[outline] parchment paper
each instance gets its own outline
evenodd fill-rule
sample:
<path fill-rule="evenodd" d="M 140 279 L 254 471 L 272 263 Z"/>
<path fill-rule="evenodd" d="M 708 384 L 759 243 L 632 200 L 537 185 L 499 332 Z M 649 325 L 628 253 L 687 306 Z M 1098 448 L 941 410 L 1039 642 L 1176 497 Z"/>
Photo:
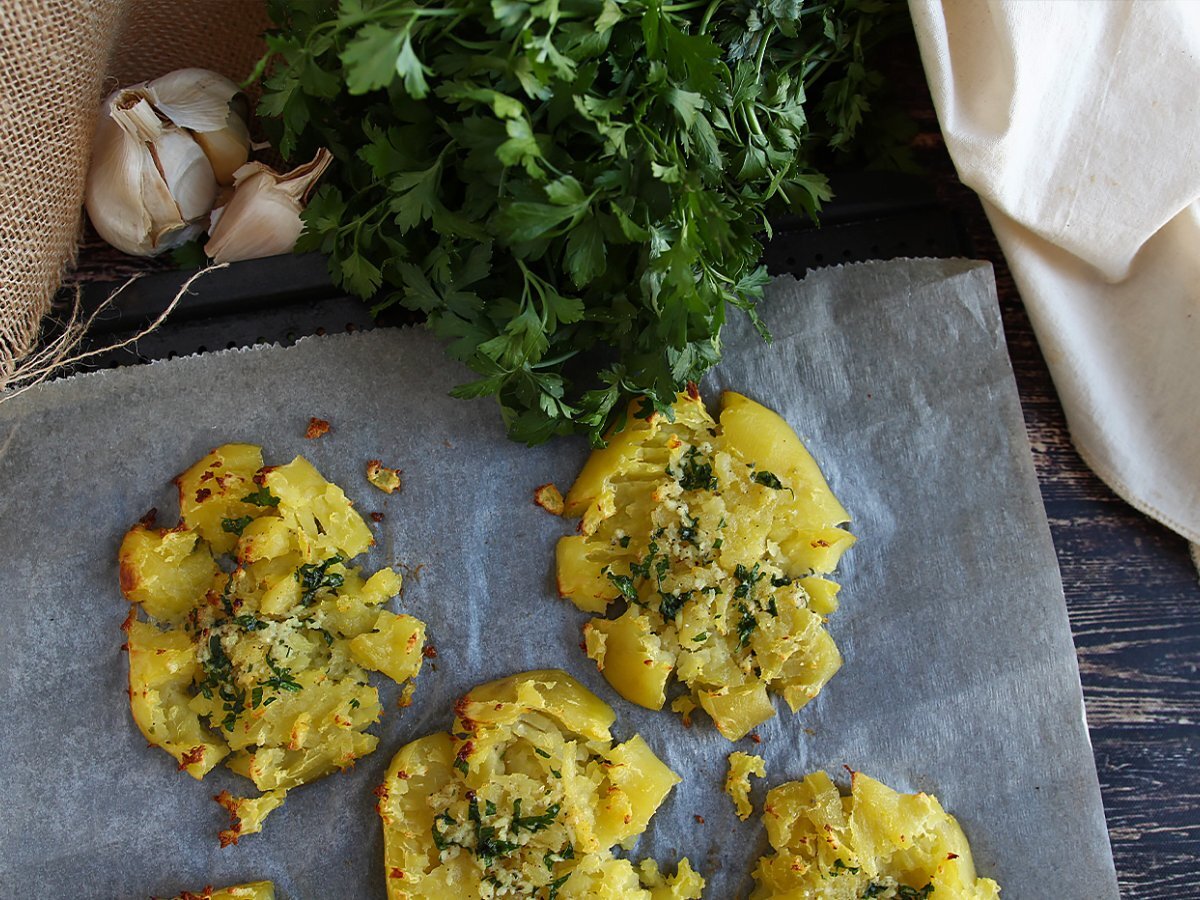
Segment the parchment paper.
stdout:
<path fill-rule="evenodd" d="M 392 754 L 406 741 L 450 725 L 452 701 L 478 682 L 535 667 L 564 667 L 616 708 L 621 739 L 638 730 L 683 778 L 634 852 L 670 866 L 685 853 L 709 880 L 708 898 L 747 895 L 752 862 L 767 846 L 758 816 L 739 824 L 721 787 L 731 746 L 705 722 L 685 730 L 674 713 L 645 711 L 619 698 L 577 647 L 584 615 L 556 597 L 552 581 L 552 542 L 572 526 L 532 505 L 531 490 L 547 480 L 568 487 L 588 451 L 580 439 L 529 449 L 507 442 L 493 404 L 451 400 L 446 391 L 464 377 L 426 332 L 393 330 L 306 340 L 294 347 L 225 352 L 53 383 L 0 406 L 0 698 L 1 898 L 142 898 L 255 878 L 272 878 L 285 899 L 383 898 L 380 828 L 371 796 Z M 736 388 L 778 410 L 798 429 L 852 516 L 859 542 L 842 561 L 843 604 L 829 626 L 847 661 L 821 695 L 798 715 L 782 712 L 737 747 L 766 756 L 769 785 L 848 764 L 900 789 L 932 791 L 964 825 L 982 873 L 998 879 L 1008 900 L 1093 900 L 1118 896 L 1063 595 L 986 264 L 929 260 L 868 264 L 776 281 L 763 311 L 776 340 L 764 345 L 743 321 L 727 329 L 726 358 L 704 389 Z M 297 789 L 260 834 L 222 851 L 215 838 L 225 813 L 209 798 L 222 787 L 245 791 L 250 784 L 220 769 L 202 783 L 181 774 L 162 750 L 147 748 L 128 712 L 115 553 L 124 530 L 153 505 L 172 522 L 176 507 L 168 480 L 212 447 L 227 440 L 261 443 L 271 464 L 303 454 L 367 511 L 385 512 L 368 565 L 403 563 L 416 569 L 397 607 L 426 619 L 439 656 L 421 675 L 413 707 L 399 712 L 388 688 L 380 749 L 349 772 Z M 369 457 L 405 469 L 405 489 L 389 498 L 367 485 L 362 471 Z M 315 442 L 301 438 L 311 415 L 330 419 L 334 431 Z"/>

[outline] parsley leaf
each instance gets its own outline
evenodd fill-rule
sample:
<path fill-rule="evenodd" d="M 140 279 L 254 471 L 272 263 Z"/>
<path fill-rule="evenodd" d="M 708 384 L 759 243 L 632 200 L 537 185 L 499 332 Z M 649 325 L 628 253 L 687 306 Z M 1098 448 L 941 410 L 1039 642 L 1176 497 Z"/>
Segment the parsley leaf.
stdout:
<path fill-rule="evenodd" d="M 696 381 L 721 358 L 720 332 L 729 315 L 744 314 L 767 337 L 755 310 L 769 276 L 761 262 L 763 226 L 778 212 L 814 215 L 831 195 L 824 170 L 866 148 L 873 160 L 902 160 L 903 127 L 877 109 L 885 80 L 870 64 L 876 47 L 910 25 L 904 4 L 867 0 L 741 0 L 735 2 L 452 0 L 343 0 L 339 3 L 271 0 L 266 56 L 255 71 L 263 85 L 258 111 L 274 144 L 286 158 L 308 157 L 325 145 L 337 161 L 308 207 L 298 250 L 327 253 L 333 279 L 380 310 L 397 305 L 422 314 L 452 355 L 475 374 L 454 396 L 497 398 L 511 438 L 533 444 L 572 430 L 588 432 L 596 444 L 636 395 L 647 397 L 642 415 L 666 408 L 686 381 Z M 604 359 L 598 370 L 581 360 Z"/>
<path fill-rule="evenodd" d="M 240 536 L 246 526 L 253 522 L 253 517 L 249 516 L 243 516 L 236 518 L 224 518 L 221 520 L 222 530 L 227 533 L 231 533 Z"/>
<path fill-rule="evenodd" d="M 295 573 L 295 579 L 300 583 L 301 589 L 300 603 L 304 606 L 308 606 L 315 602 L 317 594 L 323 590 L 331 590 L 341 586 L 344 582 L 344 574 L 328 571 L 330 566 L 343 563 L 343 558 L 339 555 L 335 555 L 319 563 L 305 564 L 300 566 Z"/>
<path fill-rule="evenodd" d="M 753 473 L 751 480 L 756 483 L 775 490 L 783 490 L 784 486 L 776 475 L 766 470 L 760 470 Z"/>
<path fill-rule="evenodd" d="M 280 499 L 271 494 L 268 487 L 262 486 L 257 490 L 241 498 L 243 502 L 249 503 L 261 507 L 271 507 L 278 506 Z M 229 520 L 223 520 L 223 528 L 224 522 Z"/>

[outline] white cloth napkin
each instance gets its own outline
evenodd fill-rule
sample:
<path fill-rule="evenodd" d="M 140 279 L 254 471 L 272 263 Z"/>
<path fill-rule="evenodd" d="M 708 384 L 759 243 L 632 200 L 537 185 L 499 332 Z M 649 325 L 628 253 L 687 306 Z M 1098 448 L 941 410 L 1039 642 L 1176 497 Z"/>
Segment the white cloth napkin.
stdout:
<path fill-rule="evenodd" d="M 1083 459 L 1126 501 L 1186 537 L 1200 566 L 1200 217 L 1200 3 L 1189 0 L 909 0 L 928 81 L 947 146 L 962 181 L 978 193 L 1012 271 L 1062 401 L 1073 440 Z"/>

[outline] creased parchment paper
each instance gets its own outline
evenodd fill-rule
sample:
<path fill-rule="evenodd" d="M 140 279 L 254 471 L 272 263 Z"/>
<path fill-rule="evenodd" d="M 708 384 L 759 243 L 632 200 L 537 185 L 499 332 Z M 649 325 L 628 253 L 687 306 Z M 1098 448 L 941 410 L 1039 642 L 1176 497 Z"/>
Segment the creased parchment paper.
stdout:
<path fill-rule="evenodd" d="M 721 787 L 731 746 L 703 721 L 685 730 L 675 714 L 638 709 L 615 694 L 578 648 L 583 615 L 555 596 L 552 543 L 572 526 L 533 506 L 531 491 L 546 480 L 568 487 L 588 451 L 582 440 L 564 440 L 532 450 L 507 442 L 493 404 L 451 400 L 446 391 L 464 377 L 427 333 L 408 329 L 306 340 L 294 347 L 231 351 L 49 384 L 0 406 L 0 557 L 5 575 L 0 618 L 0 898 L 143 898 L 256 878 L 274 879 L 284 900 L 384 898 L 380 828 L 371 796 L 391 756 L 404 742 L 450 724 L 452 701 L 478 682 L 527 669 L 562 666 L 616 707 L 619 738 L 638 731 L 683 778 L 634 852 L 670 866 L 685 853 L 708 879 L 711 899 L 747 895 L 753 861 L 767 846 L 758 816 L 739 824 Z M 763 311 L 776 339 L 766 346 L 743 321 L 728 328 L 724 362 L 704 388 L 736 388 L 778 410 L 798 429 L 851 514 L 859 542 L 842 561 L 843 604 L 829 626 L 847 662 L 819 697 L 797 715 L 782 712 L 737 748 L 766 756 L 770 786 L 822 768 L 836 774 L 847 764 L 900 789 L 932 791 L 966 828 L 982 872 L 1001 882 L 1006 900 L 1093 900 L 1118 896 L 1061 585 L 1001 330 L 990 267 L 959 261 L 904 261 L 826 270 L 774 283 Z M 396 607 L 425 619 L 439 656 L 422 672 L 413 706 L 401 712 L 387 689 L 380 749 L 347 772 L 295 790 L 260 834 L 220 851 L 215 832 L 226 821 L 212 794 L 252 786 L 221 769 L 197 783 L 141 738 L 128 713 L 121 625 L 128 608 L 118 591 L 115 556 L 122 533 L 152 505 L 171 523 L 177 507 L 168 480 L 213 446 L 230 440 L 261 443 L 270 464 L 303 454 L 368 512 L 384 512 L 369 566 L 402 562 L 414 570 Z M 365 483 L 364 463 L 372 457 L 404 469 L 404 491 L 387 497 Z M 328 418 L 334 431 L 317 441 L 302 438 L 309 416 Z"/>

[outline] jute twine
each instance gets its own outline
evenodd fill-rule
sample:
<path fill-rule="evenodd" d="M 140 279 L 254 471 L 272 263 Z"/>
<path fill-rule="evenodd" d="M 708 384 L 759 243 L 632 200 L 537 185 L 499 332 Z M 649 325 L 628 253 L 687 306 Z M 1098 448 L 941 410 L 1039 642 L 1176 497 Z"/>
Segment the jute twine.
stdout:
<path fill-rule="evenodd" d="M 76 361 L 72 356 L 89 323 L 81 319 L 78 301 L 66 313 L 60 336 L 32 357 L 42 321 L 50 313 L 55 292 L 74 260 L 83 218 L 82 202 L 93 133 L 101 100 L 112 90 L 189 65 L 213 69 L 241 82 L 264 50 L 260 35 L 268 23 L 263 0 L 4 0 L 0 5 L 0 195 L 0 390 L 41 380 L 61 366 Z M 169 308 L 187 296 L 185 286 Z M 119 291 L 108 302 L 120 303 Z"/>

